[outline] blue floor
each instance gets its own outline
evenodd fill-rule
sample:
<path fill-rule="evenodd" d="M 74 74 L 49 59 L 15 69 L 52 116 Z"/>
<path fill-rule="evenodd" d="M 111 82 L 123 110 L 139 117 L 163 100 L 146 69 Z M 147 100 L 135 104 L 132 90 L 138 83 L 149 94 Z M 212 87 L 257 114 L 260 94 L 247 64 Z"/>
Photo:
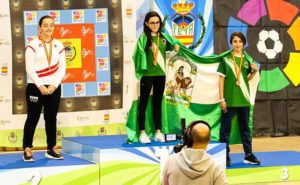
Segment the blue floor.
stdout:
<path fill-rule="evenodd" d="M 38 167 L 64 166 L 75 165 L 84 165 L 95 164 L 82 159 L 80 159 L 63 153 L 64 160 L 54 160 L 48 159 L 44 157 L 45 152 L 34 152 L 35 162 L 24 162 L 22 159 L 22 153 L 0 154 L 0 170 L 5 169 L 29 168 Z M 287 166 L 300 165 L 300 152 L 290 151 L 278 151 L 274 152 L 259 152 L 255 153 L 258 159 L 262 161 L 261 165 L 252 165 L 243 163 L 244 157 L 244 153 L 230 154 L 232 162 L 231 166 L 227 167 L 228 169 L 243 168 L 269 167 L 276 166 Z"/>
<path fill-rule="evenodd" d="M 262 167 L 281 166 L 285 166 L 300 165 L 300 152 L 292 151 L 276 151 L 272 152 L 260 152 L 254 153 L 257 158 L 261 161 L 261 165 L 257 165 L 245 164 L 243 163 L 244 157 L 244 153 L 230 154 L 231 159 L 232 161 L 232 165 L 226 168 L 229 168 L 227 169 L 241 168 L 245 168 Z"/>
<path fill-rule="evenodd" d="M 0 170 L 5 169 L 29 168 L 38 167 L 43 167 L 60 166 L 81 165 L 85 165 L 94 164 L 94 163 L 65 154 L 62 153 L 64 160 L 58 160 L 48 159 L 44 157 L 45 153 L 46 152 L 34 152 L 33 150 L 33 153 L 35 160 L 34 162 L 24 162 L 22 158 L 23 153 L 16 153 L 4 154 L 0 154 Z"/>
<path fill-rule="evenodd" d="M 65 160 L 51 160 L 44 157 L 45 152 L 34 152 L 35 162 L 28 163 L 23 161 L 22 158 L 23 152 L 18 153 L 4 154 L 0 154 L 0 170 L 3 169 L 29 168 L 36 167 L 64 166 L 73 165 L 83 165 L 94 164 L 82 159 L 76 158 L 66 154 L 63 154 Z M 278 151 L 274 152 L 259 152 L 255 153 L 258 159 L 262 161 L 261 165 L 251 165 L 243 163 L 244 157 L 243 153 L 230 155 L 232 162 L 232 166 L 228 167 L 229 169 L 238 168 L 268 167 L 273 166 L 283 166 L 300 165 L 300 152 L 290 151 Z M 133 143 L 133 144 L 126 143 L 127 135 L 113 135 L 111 136 L 101 136 L 79 137 L 64 138 L 64 139 L 101 149 L 126 148 L 142 147 L 167 146 L 173 146 L 179 143 L 179 141 L 176 141 L 164 143 L 152 141 L 152 143 L 150 144 Z M 218 147 L 217 147 L 210 150 L 213 154 L 215 150 L 218 150 Z"/>

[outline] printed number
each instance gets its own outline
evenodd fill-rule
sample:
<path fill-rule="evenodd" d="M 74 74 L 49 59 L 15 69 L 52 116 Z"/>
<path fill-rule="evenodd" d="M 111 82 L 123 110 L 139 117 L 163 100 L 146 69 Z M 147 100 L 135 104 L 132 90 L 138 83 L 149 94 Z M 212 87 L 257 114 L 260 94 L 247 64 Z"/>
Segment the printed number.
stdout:
<path fill-rule="evenodd" d="M 281 179 L 283 180 L 287 180 L 289 176 L 288 172 L 288 168 L 282 168 L 282 172 Z"/>
<path fill-rule="evenodd" d="M 31 182 L 31 185 L 38 185 L 42 179 L 42 174 L 38 171 L 32 171 L 28 173 L 27 176 L 27 181 Z"/>

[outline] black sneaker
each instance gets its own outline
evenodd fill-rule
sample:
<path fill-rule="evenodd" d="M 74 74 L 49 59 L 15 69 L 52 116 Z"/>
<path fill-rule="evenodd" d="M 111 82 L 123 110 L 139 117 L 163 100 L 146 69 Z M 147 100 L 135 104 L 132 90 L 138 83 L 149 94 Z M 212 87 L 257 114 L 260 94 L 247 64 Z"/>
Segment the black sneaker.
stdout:
<path fill-rule="evenodd" d="M 226 159 L 226 166 L 231 166 L 232 165 L 231 160 L 229 157 L 227 158 Z"/>
<path fill-rule="evenodd" d="M 52 148 L 51 150 L 47 150 L 46 154 L 45 152 L 45 157 L 51 159 L 61 160 L 64 159 L 62 155 L 58 153 L 56 153 Z"/>
<path fill-rule="evenodd" d="M 30 151 L 31 155 L 27 155 L 27 154 L 24 150 L 23 157 L 23 161 L 28 162 L 34 162 L 34 158 L 31 152 Z"/>
<path fill-rule="evenodd" d="M 250 154 L 244 158 L 244 163 L 249 164 L 259 165 L 262 163 L 252 154 Z"/>

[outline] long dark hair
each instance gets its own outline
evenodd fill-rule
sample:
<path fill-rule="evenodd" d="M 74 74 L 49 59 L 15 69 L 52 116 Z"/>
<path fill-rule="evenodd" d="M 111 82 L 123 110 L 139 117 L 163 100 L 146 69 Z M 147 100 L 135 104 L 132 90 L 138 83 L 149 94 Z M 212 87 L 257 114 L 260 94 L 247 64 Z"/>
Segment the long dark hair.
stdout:
<path fill-rule="evenodd" d="M 162 29 L 162 20 L 160 16 L 157 12 L 153 11 L 151 11 L 147 13 L 145 17 L 144 24 L 144 33 L 146 34 L 147 38 L 147 46 L 149 46 L 150 47 L 152 43 L 152 37 L 150 28 L 146 25 L 151 17 L 158 17 L 160 22 L 160 26 L 158 30 L 158 33 L 161 33 Z"/>

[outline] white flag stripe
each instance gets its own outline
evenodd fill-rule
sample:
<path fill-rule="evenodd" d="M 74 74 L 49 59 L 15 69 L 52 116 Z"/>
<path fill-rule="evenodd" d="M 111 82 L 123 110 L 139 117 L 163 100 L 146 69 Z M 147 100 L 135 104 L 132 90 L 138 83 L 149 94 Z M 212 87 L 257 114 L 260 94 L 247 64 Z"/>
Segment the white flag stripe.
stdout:
<path fill-rule="evenodd" d="M 239 78 L 240 83 L 240 87 L 244 96 L 248 102 L 249 100 L 250 102 L 250 94 L 246 86 L 243 76 L 240 73 L 240 80 Z M 236 75 L 235 67 L 232 60 L 230 60 L 226 58 L 224 58 L 226 63 L 228 64 L 226 65 L 229 65 L 235 76 L 237 79 L 237 73 Z"/>
<path fill-rule="evenodd" d="M 164 73 L 165 71 L 165 62 L 163 61 L 165 61 L 159 49 L 158 51 L 157 62 L 163 71 Z M 157 47 L 158 46 L 154 43 L 153 42 L 154 46 L 154 50 L 156 51 Z"/>
<path fill-rule="evenodd" d="M 219 102 L 219 79 L 220 73 L 217 72 L 218 62 L 213 64 L 197 64 L 197 73 L 196 78 L 192 78 L 192 80 L 195 80 L 193 91 L 191 95 L 192 99 L 191 98 L 191 103 L 200 104 L 215 104 Z M 139 96 L 139 81 L 136 79 L 135 74 L 133 62 L 125 64 L 128 71 L 125 72 L 128 79 L 128 87 L 125 87 L 127 90 L 125 101 L 126 101 L 125 106 L 125 110 L 129 111 L 132 105 L 132 101 L 137 100 Z M 256 93 L 260 77 L 257 72 L 253 79 L 249 81 L 250 93 L 250 97 L 248 96 L 251 104 L 254 105 Z M 176 71 L 180 66 L 179 63 L 176 62 L 173 67 L 166 67 L 167 77 L 166 82 L 171 79 L 173 79 Z M 190 70 L 190 66 L 183 62 L 181 64 L 187 69 L 185 70 Z"/>

